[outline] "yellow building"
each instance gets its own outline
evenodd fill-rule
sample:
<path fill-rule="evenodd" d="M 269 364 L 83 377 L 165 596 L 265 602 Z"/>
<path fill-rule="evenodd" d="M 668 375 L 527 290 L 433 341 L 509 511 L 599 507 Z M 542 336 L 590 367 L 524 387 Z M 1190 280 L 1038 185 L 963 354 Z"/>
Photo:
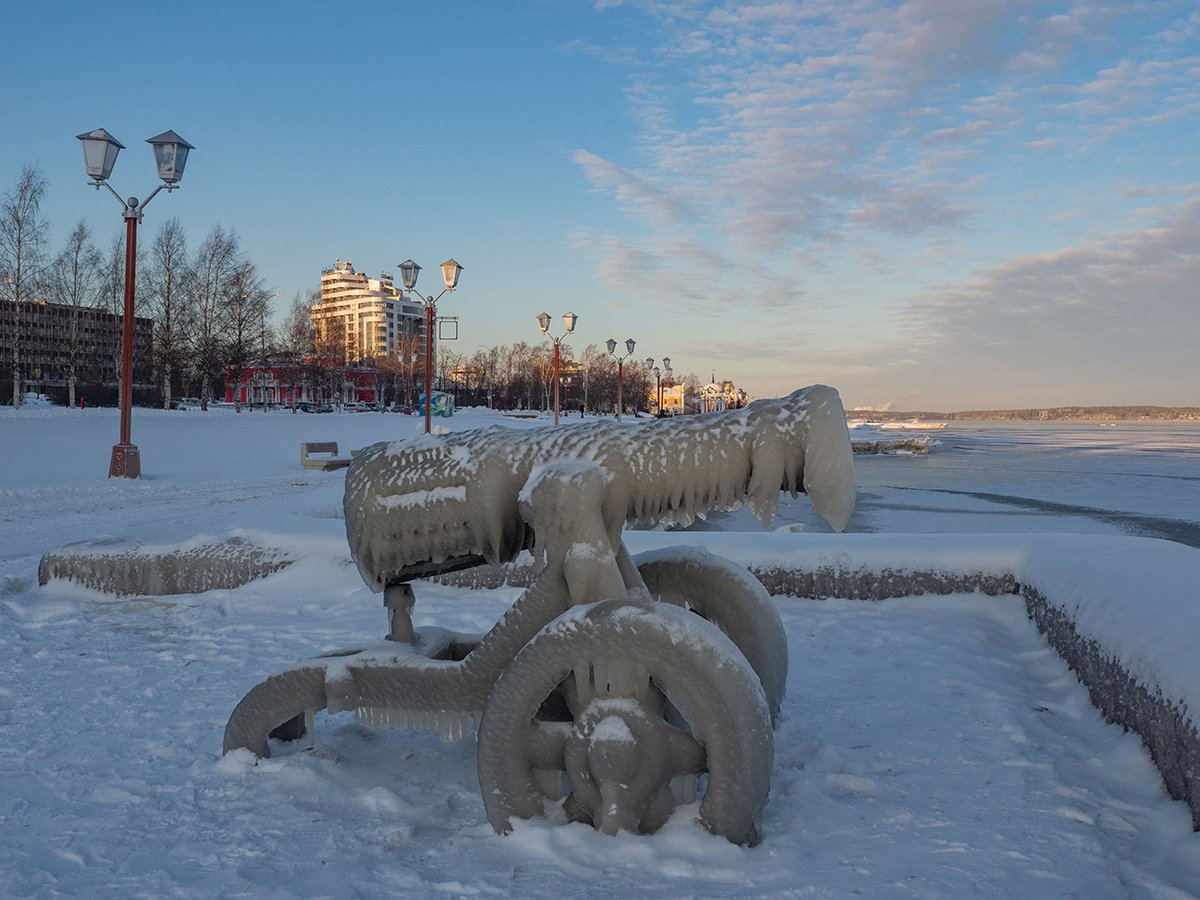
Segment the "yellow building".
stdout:
<path fill-rule="evenodd" d="M 425 344 L 425 310 L 420 302 L 407 300 L 394 284 L 393 275 L 385 273 L 374 279 L 356 271 L 350 261 L 336 260 L 335 265 L 322 269 L 320 302 L 312 306 L 310 314 L 314 325 L 319 353 L 343 358 L 347 364 L 388 356 L 403 358 L 408 355 L 415 355 L 419 365 L 423 365 Z"/>
<path fill-rule="evenodd" d="M 683 385 L 676 385 L 669 387 L 664 385 L 662 389 L 662 411 L 668 415 L 682 415 L 685 411 L 685 391 Z"/>

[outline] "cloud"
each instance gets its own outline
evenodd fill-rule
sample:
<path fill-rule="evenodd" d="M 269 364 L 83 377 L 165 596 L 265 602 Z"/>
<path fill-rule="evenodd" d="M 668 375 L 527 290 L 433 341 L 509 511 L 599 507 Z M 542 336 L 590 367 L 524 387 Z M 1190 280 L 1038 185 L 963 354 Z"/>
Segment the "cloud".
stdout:
<path fill-rule="evenodd" d="M 1200 33 L 1200 20 L 1188 0 L 1056 2 L 924 0 L 814 0 L 758 3 L 628 0 L 620 14 L 648 20 L 625 91 L 636 131 L 625 147 L 599 155 L 583 147 L 572 158 L 592 187 L 607 194 L 631 224 L 585 241 L 602 279 L 619 279 L 633 256 L 670 283 L 687 309 L 727 310 L 727 298 L 739 292 L 762 318 L 788 307 L 798 319 L 833 326 L 831 297 L 871 298 L 841 304 L 843 317 L 868 314 L 871 340 L 858 348 L 836 341 L 839 354 L 814 347 L 810 359 L 862 379 L 952 355 L 957 342 L 994 348 L 997 358 L 1031 348 L 1095 369 L 1078 346 L 1097 346 L 1078 336 L 1107 315 L 1138 334 L 1169 327 L 1167 317 L 1130 318 L 1128 297 L 1153 293 L 1160 306 L 1193 321 L 1174 279 L 1196 274 L 1173 257 L 1139 265 L 1187 220 L 1187 205 L 1150 211 L 1136 207 L 1139 196 L 1170 201 L 1195 197 L 1194 147 L 1200 112 L 1200 54 L 1179 35 Z M 879 322 L 893 322 L 900 331 L 892 341 L 876 339 Z M 783 341 L 778 356 L 754 355 L 753 360 L 787 365 Z M 1087 233 L 1087 222 L 1103 223 L 1111 234 Z M 1048 350 L 1051 333 L 1066 349 Z M 1158 216 L 1163 234 L 1144 226 Z M 751 278 L 763 291 L 738 288 Z"/>
<path fill-rule="evenodd" d="M 641 217 L 653 224 L 662 225 L 674 225 L 691 218 L 686 203 L 670 190 L 587 151 L 577 149 L 572 158 L 595 188 L 611 193 L 621 207 L 631 214 Z"/>
<path fill-rule="evenodd" d="M 638 64 L 636 52 L 630 47 L 610 47 L 599 45 L 579 39 L 575 39 L 559 45 L 557 51 L 565 55 L 579 55 L 594 58 L 611 65 L 622 66 L 629 66 Z"/>
<path fill-rule="evenodd" d="M 1200 198 L 1160 210 L 1160 218 L 1147 228 L 1098 235 L 1078 245 L 1017 257 L 926 296 L 912 299 L 901 314 L 902 330 L 896 345 L 870 347 L 869 354 L 891 372 L 907 357 L 906 379 L 936 394 L 938 372 L 969 372 L 971 381 L 1021 385 L 1027 396 L 1039 393 L 1044 403 L 1103 402 L 1195 403 L 1194 385 L 1200 382 L 1200 353 L 1196 352 L 1195 335 L 1200 334 L 1200 311 L 1194 286 L 1200 282 Z M 953 394 L 948 385 L 940 386 L 943 393 Z"/>
<path fill-rule="evenodd" d="M 929 231 L 938 231 L 963 225 L 968 213 L 947 199 L 955 194 L 950 185 L 887 185 L 875 193 L 873 197 L 848 215 L 856 223 L 905 235 Z"/>

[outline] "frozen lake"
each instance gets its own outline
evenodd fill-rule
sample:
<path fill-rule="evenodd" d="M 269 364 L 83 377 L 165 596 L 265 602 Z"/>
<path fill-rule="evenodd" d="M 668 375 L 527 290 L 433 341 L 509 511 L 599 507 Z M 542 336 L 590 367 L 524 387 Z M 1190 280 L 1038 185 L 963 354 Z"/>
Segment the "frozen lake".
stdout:
<path fill-rule="evenodd" d="M 1167 539 L 1200 548 L 1200 423 L 957 423 L 929 432 L 890 430 L 879 434 L 855 431 L 855 437 L 895 438 L 924 432 L 934 442 L 928 454 L 856 455 L 858 502 L 848 531 L 916 533 L 979 533 L 1047 531 L 1126 534 Z M 802 500 L 784 504 L 774 527 L 802 526 L 816 531 L 827 530 Z M 692 528 L 751 530 L 752 520 L 741 510 L 728 514 L 715 514 Z"/>
<path fill-rule="evenodd" d="M 1173 540 L 1200 548 L 1200 423 L 1061 423 L 954 423 L 932 435 L 940 442 L 930 454 L 900 458 L 859 458 L 856 462 L 860 493 L 857 523 L 865 530 L 896 530 L 897 514 L 903 514 L 905 531 L 982 530 L 971 520 L 986 521 L 988 531 L 1030 530 L 1033 518 L 1043 530 L 1114 531 Z"/>

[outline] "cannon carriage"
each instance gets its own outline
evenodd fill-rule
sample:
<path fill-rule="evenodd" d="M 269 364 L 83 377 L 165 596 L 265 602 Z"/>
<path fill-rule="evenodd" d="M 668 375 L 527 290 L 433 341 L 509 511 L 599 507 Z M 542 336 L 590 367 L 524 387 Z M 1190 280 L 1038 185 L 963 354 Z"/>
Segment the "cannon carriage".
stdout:
<path fill-rule="evenodd" d="M 740 410 L 627 426 L 605 421 L 568 428 L 517 431 L 500 428 L 375 444 L 356 454 L 347 474 L 344 504 L 350 551 L 367 585 L 383 595 L 389 618 L 389 639 L 300 663 L 266 679 L 241 699 L 227 725 L 223 747 L 269 755 L 271 739 L 294 740 L 313 728 L 315 710 L 350 711 L 371 727 L 438 731 L 452 740 L 477 733 L 479 782 L 487 817 L 498 833 L 508 832 L 514 819 L 548 815 L 556 805 L 569 820 L 587 822 L 607 833 L 656 831 L 680 805 L 696 803 L 701 825 L 738 843 L 756 843 L 772 770 L 773 733 L 787 677 L 787 639 L 769 595 L 747 571 L 703 550 L 674 548 L 632 558 L 620 537 L 627 522 L 690 521 L 712 509 L 746 504 L 765 526 L 772 519 L 781 490 L 808 492 L 815 508 L 838 531 L 845 527 L 854 503 L 853 465 L 841 402 L 833 388 L 814 386 Z M 511 561 L 528 549 L 539 570 L 529 587 L 486 635 L 413 627 L 414 581 L 473 566 Z"/>

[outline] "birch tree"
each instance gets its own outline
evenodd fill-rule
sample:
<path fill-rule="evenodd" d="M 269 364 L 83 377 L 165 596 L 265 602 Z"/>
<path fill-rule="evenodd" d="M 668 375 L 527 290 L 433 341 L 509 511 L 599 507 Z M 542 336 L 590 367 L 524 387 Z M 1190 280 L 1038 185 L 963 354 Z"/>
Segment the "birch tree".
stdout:
<path fill-rule="evenodd" d="M 123 306 L 125 256 L 125 235 L 123 230 L 113 240 L 105 257 L 102 289 L 100 295 L 100 305 L 107 311 L 114 314 L 121 314 Z"/>
<path fill-rule="evenodd" d="M 217 224 L 198 248 L 188 271 L 186 292 L 194 314 L 191 319 L 188 344 L 200 382 L 201 409 L 206 411 L 213 396 L 213 384 L 224 384 L 225 343 L 227 322 L 225 302 L 228 296 L 229 284 L 240 262 L 237 237 Z"/>
<path fill-rule="evenodd" d="M 85 344 L 85 336 L 80 317 L 81 309 L 94 307 L 102 292 L 105 272 L 103 256 L 92 241 L 90 230 L 85 220 L 81 219 L 69 234 L 65 245 L 48 270 L 53 300 L 70 308 L 60 333 L 54 336 L 64 360 L 64 374 L 67 387 L 67 401 L 69 409 L 76 406 L 76 387 Z"/>
<path fill-rule="evenodd" d="M 170 409 L 174 379 L 180 376 L 187 354 L 186 337 L 191 320 L 190 296 L 185 289 L 188 278 L 188 259 L 185 233 L 177 218 L 171 218 L 160 224 L 150 249 L 145 281 L 144 302 L 146 311 L 154 323 L 151 352 L 152 362 L 160 379 L 163 408 Z"/>
<path fill-rule="evenodd" d="M 265 318 L 268 294 L 253 262 L 243 259 L 233 271 L 228 281 L 223 304 L 223 314 L 225 321 L 227 366 L 234 386 L 234 400 L 236 411 L 240 413 L 242 405 L 241 380 L 253 356 L 265 353 Z"/>
<path fill-rule="evenodd" d="M 40 213 L 47 183 L 37 166 L 25 165 L 13 188 L 0 204 L 0 269 L 6 289 L 6 307 L 3 324 L 5 341 L 8 345 L 10 370 L 12 382 L 12 403 L 15 408 L 20 406 L 22 382 L 22 359 L 29 337 L 21 308 L 22 304 L 33 300 L 44 279 L 46 265 L 44 247 L 49 226 Z"/>
<path fill-rule="evenodd" d="M 319 292 L 313 291 L 306 293 L 298 291 L 293 297 L 289 310 L 283 322 L 279 337 L 280 348 L 286 361 L 281 370 L 281 379 L 290 389 L 294 413 L 301 386 L 308 378 L 315 354 L 315 333 L 310 311 L 311 306 L 319 299 Z"/>

